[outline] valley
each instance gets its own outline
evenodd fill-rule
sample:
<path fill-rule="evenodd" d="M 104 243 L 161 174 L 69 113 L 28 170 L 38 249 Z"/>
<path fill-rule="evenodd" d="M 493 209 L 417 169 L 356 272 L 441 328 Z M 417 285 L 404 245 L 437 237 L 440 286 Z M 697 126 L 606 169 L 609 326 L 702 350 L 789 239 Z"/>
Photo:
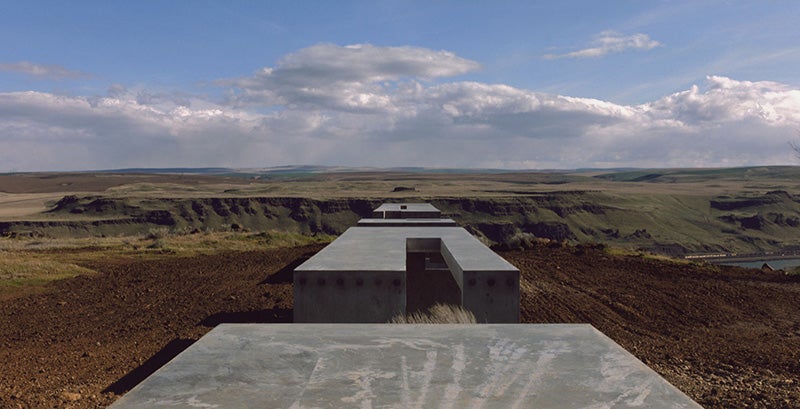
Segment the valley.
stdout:
<path fill-rule="evenodd" d="M 785 251 L 800 247 L 800 167 L 765 167 L 755 168 L 637 171 L 614 171 L 439 173 L 431 172 L 310 172 L 183 174 L 88 173 L 74 174 L 21 174 L 0 176 L 0 237 L 106 237 L 143 235 L 154 229 L 164 229 L 173 234 L 236 230 L 255 231 L 277 230 L 309 235 L 338 235 L 384 201 L 428 201 L 488 244 L 515 248 L 539 239 L 580 243 L 594 242 L 678 257 L 700 253 L 745 253 Z"/>

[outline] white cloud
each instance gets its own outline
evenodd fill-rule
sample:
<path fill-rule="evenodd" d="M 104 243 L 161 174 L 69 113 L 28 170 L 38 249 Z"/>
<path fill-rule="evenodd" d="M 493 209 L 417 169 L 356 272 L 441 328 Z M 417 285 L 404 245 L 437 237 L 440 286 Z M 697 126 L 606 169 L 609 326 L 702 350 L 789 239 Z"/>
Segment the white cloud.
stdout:
<path fill-rule="evenodd" d="M 787 145 L 800 127 L 800 90 L 781 83 L 739 81 L 724 77 L 708 77 L 705 83 L 642 105 L 622 105 L 600 100 L 542 93 L 499 84 L 442 80 L 445 75 L 458 75 L 478 66 L 449 53 L 415 48 L 368 47 L 367 58 L 354 48 L 323 45 L 302 50 L 285 58 L 279 65 L 253 77 L 224 82 L 233 89 L 234 101 L 256 92 L 269 98 L 251 98 L 245 103 L 217 103 L 196 96 L 132 90 L 120 85 L 111 86 L 106 96 L 61 96 L 38 92 L 0 93 L 0 171 L 185 166 L 222 166 L 257 167 L 290 164 L 319 164 L 357 166 L 417 166 L 533 168 L 719 166 L 792 163 L 795 159 Z M 350 63 L 355 73 L 344 72 Z M 430 56 L 431 67 L 422 63 Z"/>
<path fill-rule="evenodd" d="M 571 58 L 594 58 L 603 56 L 612 53 L 619 53 L 628 50 L 649 50 L 662 45 L 658 41 L 652 40 L 648 35 L 640 33 L 626 36 L 614 31 L 605 31 L 597 35 L 590 47 L 568 53 L 560 54 L 546 54 L 542 57 L 546 59 Z"/>
<path fill-rule="evenodd" d="M 26 61 L 10 63 L 0 63 L 0 72 L 15 72 L 24 74 L 32 77 L 44 79 L 54 79 L 58 80 L 84 78 L 90 76 L 82 72 L 70 70 L 64 67 L 57 65 L 38 64 Z"/>
<path fill-rule="evenodd" d="M 800 91 L 778 83 L 764 81 L 760 82 L 738 81 L 726 77 L 711 76 L 707 77 L 707 89 L 702 93 L 696 85 L 686 91 L 673 94 L 644 106 L 648 114 L 654 118 L 664 117 L 679 121 L 685 124 L 701 127 L 713 127 L 741 121 L 757 121 L 765 125 L 780 126 L 796 125 L 800 123 Z"/>
<path fill-rule="evenodd" d="M 361 111 L 392 110 L 391 102 L 386 97 L 387 91 L 399 81 L 408 80 L 429 80 L 460 75 L 479 69 L 478 63 L 457 56 L 450 52 L 414 47 L 380 47 L 367 44 L 340 46 L 329 44 L 319 44 L 296 52 L 285 57 L 273 68 L 265 67 L 250 77 L 221 81 L 221 85 L 232 85 L 238 90 L 231 98 L 232 103 L 241 106 L 253 104 L 280 105 L 299 105 L 351 111 Z"/>
<path fill-rule="evenodd" d="M 231 144 L 231 139 L 246 141 L 252 129 L 261 119 L 246 112 L 225 111 L 219 107 L 200 107 L 192 109 L 177 105 L 164 109 L 137 103 L 134 97 L 111 98 L 69 97 L 37 92 L 0 93 L 0 141 L 14 148 L 0 150 L 0 162 L 10 169 L 45 170 L 50 169 L 90 169 L 147 166 L 165 166 L 174 163 L 178 166 L 199 166 L 207 162 L 235 164 L 238 159 L 247 157 L 248 144 Z"/>

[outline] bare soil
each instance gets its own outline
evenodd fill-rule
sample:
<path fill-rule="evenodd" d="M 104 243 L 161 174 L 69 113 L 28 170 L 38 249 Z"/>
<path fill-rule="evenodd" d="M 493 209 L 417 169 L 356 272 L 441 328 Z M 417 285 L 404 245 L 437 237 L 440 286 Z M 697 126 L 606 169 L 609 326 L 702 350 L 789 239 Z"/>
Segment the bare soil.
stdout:
<path fill-rule="evenodd" d="M 53 282 L 46 292 L 0 301 L 0 407 L 61 407 L 86 408 L 105 407 L 221 322 L 292 322 L 291 270 L 302 260 L 320 249 L 321 245 L 297 248 L 142 261 L 123 259 L 99 261 L 86 266 L 102 273 Z M 529 250 L 500 253 L 522 271 L 522 322 L 587 322 L 593 324 L 706 408 L 743 407 L 791 408 L 800 400 L 800 277 L 742 269 L 674 263 L 633 256 L 615 256 L 591 247 L 539 247 Z"/>

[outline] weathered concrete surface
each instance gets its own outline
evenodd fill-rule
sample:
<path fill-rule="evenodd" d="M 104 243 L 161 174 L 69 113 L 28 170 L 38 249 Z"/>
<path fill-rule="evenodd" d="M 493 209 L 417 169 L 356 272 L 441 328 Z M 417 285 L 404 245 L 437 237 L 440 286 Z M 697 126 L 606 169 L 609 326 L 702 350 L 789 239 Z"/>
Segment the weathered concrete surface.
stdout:
<path fill-rule="evenodd" d="M 293 288 L 294 300 L 293 321 L 308 323 L 386 323 L 396 316 L 405 312 L 407 303 L 406 288 L 406 275 L 404 271 L 367 271 L 349 272 L 327 271 L 306 271 L 301 273 L 295 272 Z"/>
<path fill-rule="evenodd" d="M 604 335 L 588 324 L 506 325 L 272 324 L 224 324 L 217 327 L 117 401 L 111 408 L 294 408 L 349 407 L 372 408 L 701 408 L 697 404 Z"/>
<path fill-rule="evenodd" d="M 518 271 L 515 267 L 503 259 L 460 227 L 352 227 L 313 257 L 297 267 L 294 271 L 405 271 L 406 243 L 407 238 L 440 238 L 463 271 Z"/>
<path fill-rule="evenodd" d="M 434 253 L 442 259 L 459 288 L 460 304 L 473 313 L 478 321 L 484 323 L 519 323 L 519 270 L 503 259 L 461 227 L 433 227 L 403 226 L 398 227 L 352 227 L 321 251 L 295 269 L 293 278 L 295 307 L 294 322 L 340 322 L 345 323 L 368 322 L 377 323 L 389 321 L 399 311 L 406 311 L 407 280 L 409 253 L 417 252 Z M 402 283 L 402 293 L 385 293 L 383 286 L 355 285 L 359 281 L 368 282 L 378 273 L 394 274 L 390 279 L 392 283 Z M 411 266 L 414 282 L 419 283 L 419 270 Z M 440 302 L 450 302 L 452 294 L 448 293 Z M 337 287 L 330 287 L 331 282 L 342 283 Z M 354 298 L 366 302 L 354 305 Z M 366 315 L 373 319 L 364 321 Z"/>

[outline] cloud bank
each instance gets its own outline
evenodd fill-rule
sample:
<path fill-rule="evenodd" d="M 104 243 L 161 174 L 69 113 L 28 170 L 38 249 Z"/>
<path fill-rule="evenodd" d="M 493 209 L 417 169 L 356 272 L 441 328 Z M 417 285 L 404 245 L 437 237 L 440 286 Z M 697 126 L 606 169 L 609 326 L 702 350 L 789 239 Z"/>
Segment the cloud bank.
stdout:
<path fill-rule="evenodd" d="M 657 47 L 661 45 L 658 41 L 652 40 L 648 35 L 640 33 L 626 36 L 614 31 L 604 31 L 597 35 L 593 42 L 591 47 L 563 54 L 546 54 L 542 57 L 546 59 L 571 58 L 597 58 L 612 53 L 619 53 L 628 50 L 649 50 Z"/>
<path fill-rule="evenodd" d="M 800 90 L 776 82 L 751 82 L 716 76 L 707 77 L 704 83 L 641 105 L 621 105 L 602 100 L 549 94 L 504 85 L 455 80 L 457 76 L 481 69 L 479 64 L 449 52 L 412 47 L 341 46 L 322 44 L 297 51 L 251 75 L 216 82 L 227 91 L 227 99 L 215 101 L 187 94 L 167 94 L 115 85 L 102 96 L 63 96 L 39 92 L 0 93 L 0 171 L 109 169 L 126 167 L 211 166 L 256 167 L 298 164 L 361 166 L 411 166 L 533 168 L 728 166 L 793 163 L 795 159 L 786 142 L 794 140 L 800 127 Z"/>

